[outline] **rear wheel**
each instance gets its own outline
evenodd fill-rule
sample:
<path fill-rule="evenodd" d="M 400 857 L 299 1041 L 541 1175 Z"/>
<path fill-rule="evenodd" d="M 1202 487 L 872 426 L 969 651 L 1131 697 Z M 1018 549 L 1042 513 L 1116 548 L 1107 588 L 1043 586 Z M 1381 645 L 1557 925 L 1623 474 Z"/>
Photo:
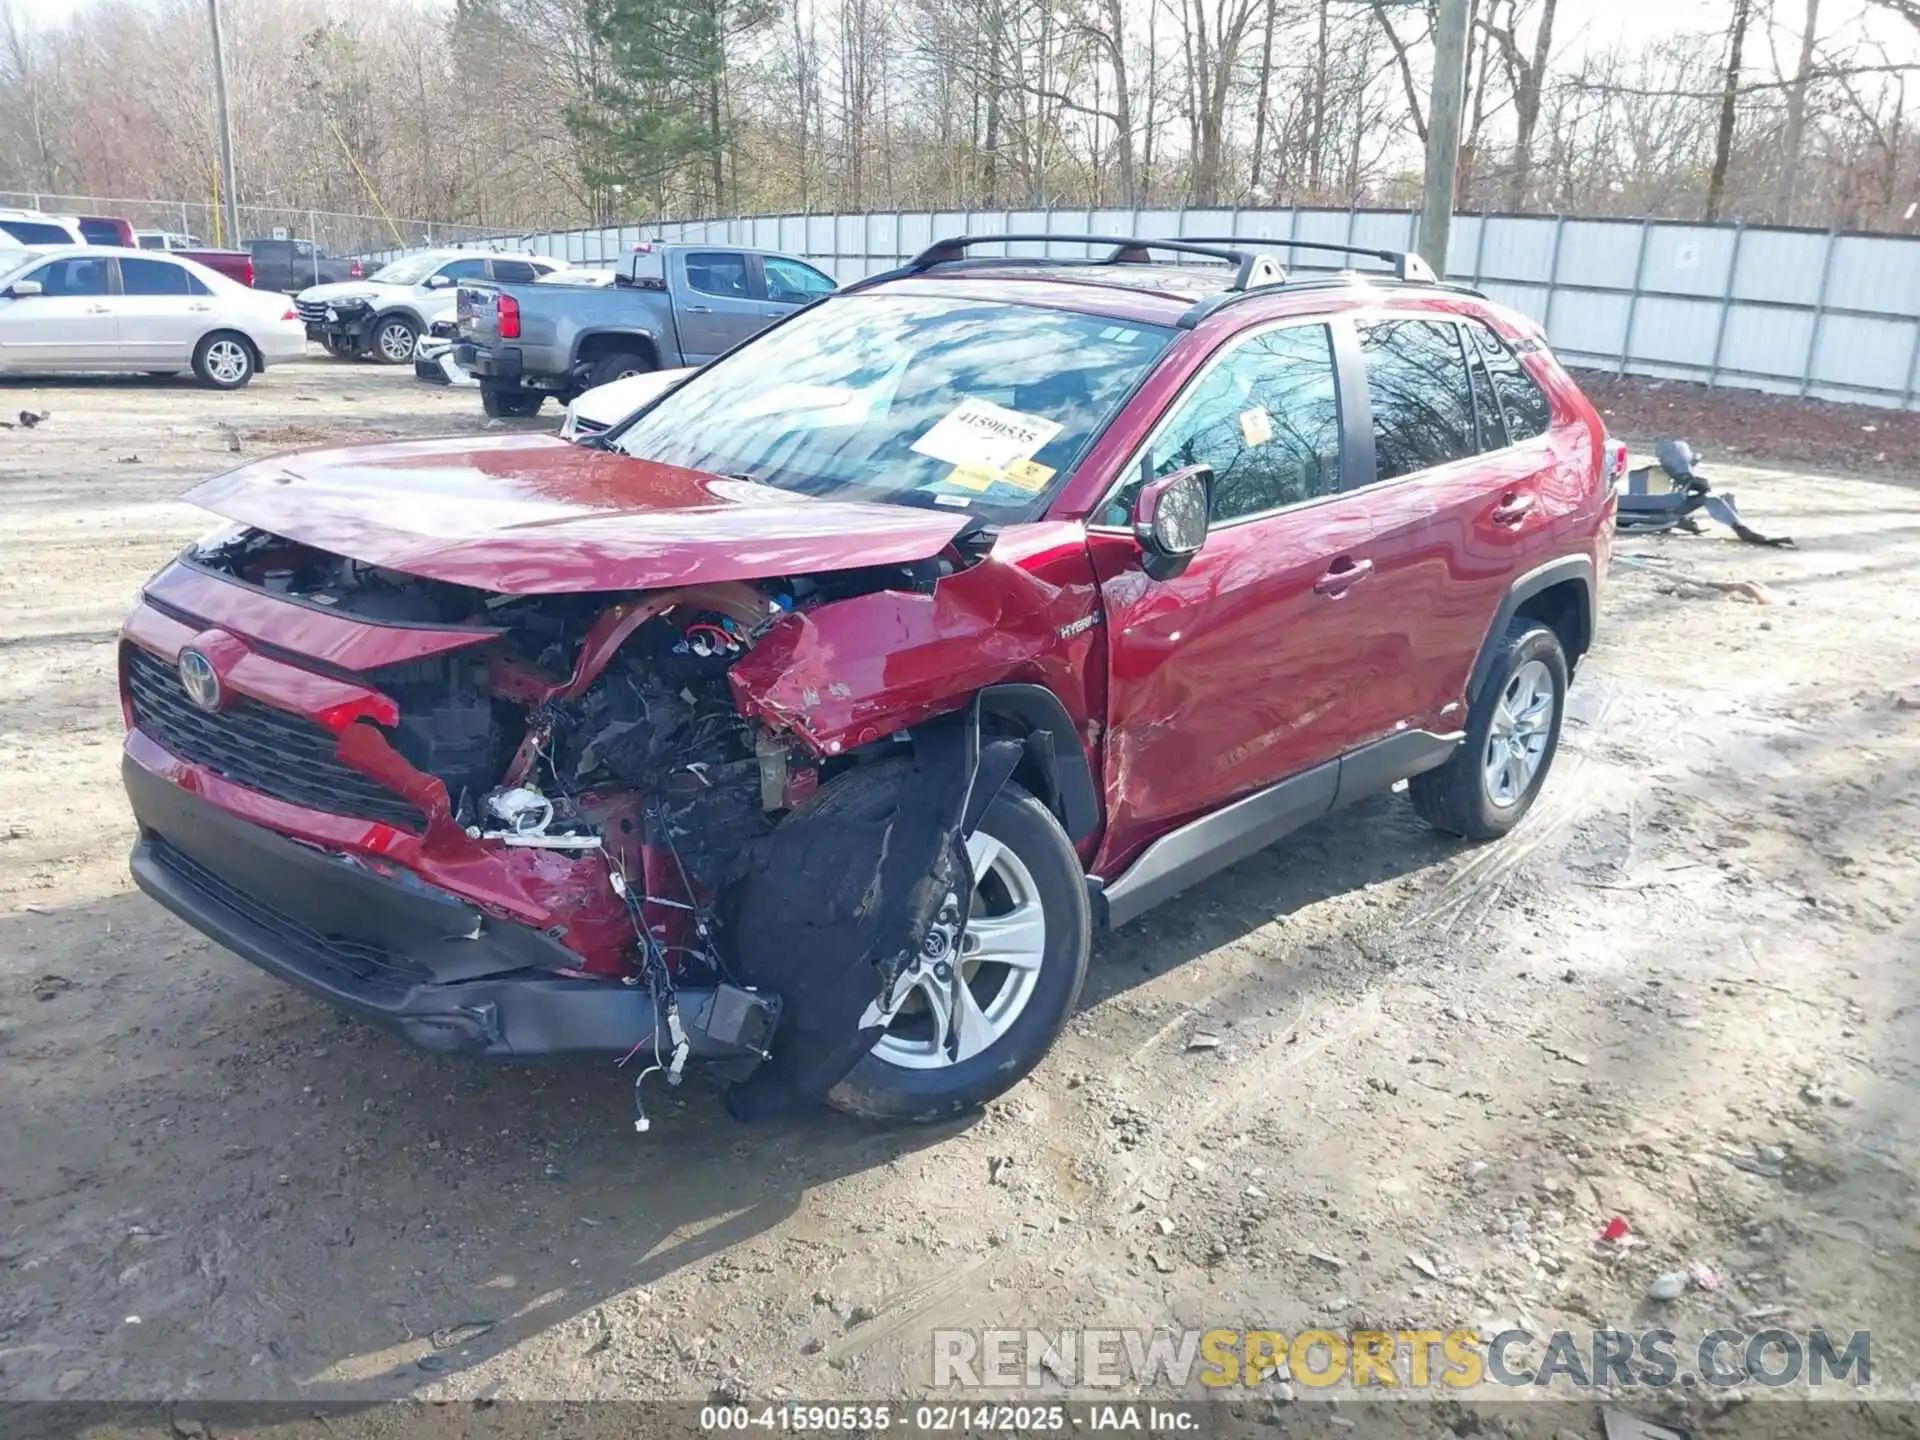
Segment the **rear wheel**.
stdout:
<path fill-rule="evenodd" d="M 204 337 L 194 351 L 193 362 L 194 373 L 201 383 L 212 388 L 227 390 L 240 388 L 250 381 L 257 367 L 251 344 L 244 336 L 232 331 L 220 331 Z"/>
<path fill-rule="evenodd" d="M 394 315 L 381 318 L 376 324 L 371 348 L 373 356 L 383 364 L 403 364 L 411 361 L 418 336 L 418 328 L 406 316 Z"/>
<path fill-rule="evenodd" d="M 1077 999 L 1087 968 L 1090 945 L 1090 911 L 1082 867 L 1058 820 L 1038 799 L 1010 781 L 990 805 L 966 847 L 976 881 L 960 924 L 961 898 L 933 927 L 916 967 L 901 975 L 888 1005 L 876 999 L 863 1023 L 887 1027 L 873 1049 L 827 1097 L 835 1107 L 869 1118 L 931 1122 L 976 1108 L 1007 1090 L 1032 1070 L 1051 1047 Z"/>
<path fill-rule="evenodd" d="M 1512 830 L 1534 802 L 1557 753 L 1570 677 L 1565 653 L 1554 631 L 1536 621 L 1516 618 L 1505 632 L 1492 671 L 1470 711 L 1465 739 L 1445 764 L 1409 780 L 1409 796 L 1417 812 L 1439 830 L 1477 840 L 1495 839 Z"/>
<path fill-rule="evenodd" d="M 494 386 L 481 386 L 481 397 L 484 414 L 496 418 L 516 418 L 537 415 L 546 397 L 541 392 L 506 389 Z"/>
<path fill-rule="evenodd" d="M 633 376 L 652 372 L 654 367 L 645 356 L 633 353 L 617 353 L 605 356 L 594 362 L 590 374 L 590 387 L 595 387 Z"/>

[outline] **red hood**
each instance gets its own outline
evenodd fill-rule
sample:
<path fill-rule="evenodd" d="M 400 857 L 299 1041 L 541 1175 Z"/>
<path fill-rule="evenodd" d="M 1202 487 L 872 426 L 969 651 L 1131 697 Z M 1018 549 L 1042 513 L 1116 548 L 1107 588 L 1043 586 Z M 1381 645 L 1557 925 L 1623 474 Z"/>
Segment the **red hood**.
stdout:
<path fill-rule="evenodd" d="M 912 562 L 937 555 L 966 525 L 968 517 L 901 506 L 810 499 L 756 484 L 583 448 L 547 435 L 382 444 L 295 453 L 242 466 L 198 485 L 184 498 L 221 516 L 375 566 L 496 592 L 523 594 L 641 589 Z"/>

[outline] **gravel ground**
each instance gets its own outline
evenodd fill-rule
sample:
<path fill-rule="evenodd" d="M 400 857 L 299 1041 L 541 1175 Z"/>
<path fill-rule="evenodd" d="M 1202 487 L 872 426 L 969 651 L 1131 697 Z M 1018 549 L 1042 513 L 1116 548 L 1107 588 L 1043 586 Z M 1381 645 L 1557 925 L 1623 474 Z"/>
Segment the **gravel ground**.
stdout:
<path fill-rule="evenodd" d="M 50 411 L 40 427 L 0 433 L 0 964 L 0 1399 L 877 1397 L 928 1394 L 936 1328 L 1035 1327 L 1627 1328 L 1872 1330 L 1874 1395 L 1905 1397 L 1920 1371 L 1915 1053 L 1920 1030 L 1914 902 L 1920 874 L 1920 482 L 1713 467 L 1758 527 L 1797 536 L 1797 550 L 1755 550 L 1713 535 L 1623 544 L 1555 773 L 1536 811 L 1508 842 L 1476 849 L 1433 835 L 1392 795 L 1330 818 L 1098 943 L 1083 1006 L 1047 1064 L 979 1118 L 934 1130 L 877 1129 L 829 1114 L 781 1128 L 741 1128 L 696 1084 L 633 1136 L 626 1081 L 602 1068 L 484 1068 L 413 1053 L 280 985 L 180 925 L 130 887 L 113 666 L 115 628 L 145 576 L 208 522 L 171 497 L 232 459 L 326 441 L 480 430 L 477 400 L 372 367 L 314 361 L 276 369 L 238 396 L 152 382 L 0 386 L 0 413 Z M 1692 1402 L 1699 1433 L 1812 1433 L 1786 1405 Z M 1478 1392 L 1369 1418 L 1366 1433 L 1471 1434 Z M 1538 1434 L 1599 1435 L 1592 1406 Z M 1697 1279 L 1670 1301 L 1649 1292 L 1692 1261 Z M 1281 1406 L 1303 1386 L 1276 1378 L 1257 1397 Z M 1714 585 L 1758 580 L 1762 604 Z M 1617 1215 L 1633 1244 L 1595 1241 Z"/>

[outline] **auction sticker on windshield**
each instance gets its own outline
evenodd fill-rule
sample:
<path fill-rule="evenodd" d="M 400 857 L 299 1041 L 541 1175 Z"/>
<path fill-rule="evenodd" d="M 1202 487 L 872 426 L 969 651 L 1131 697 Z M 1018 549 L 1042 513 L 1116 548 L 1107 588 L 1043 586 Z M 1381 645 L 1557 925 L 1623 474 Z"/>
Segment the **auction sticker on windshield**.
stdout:
<path fill-rule="evenodd" d="M 965 400 L 929 428 L 911 447 L 914 451 L 967 471 L 1002 475 L 1017 462 L 1029 460 L 1061 431 L 1061 423 L 1011 410 L 982 399 L 972 398 Z"/>

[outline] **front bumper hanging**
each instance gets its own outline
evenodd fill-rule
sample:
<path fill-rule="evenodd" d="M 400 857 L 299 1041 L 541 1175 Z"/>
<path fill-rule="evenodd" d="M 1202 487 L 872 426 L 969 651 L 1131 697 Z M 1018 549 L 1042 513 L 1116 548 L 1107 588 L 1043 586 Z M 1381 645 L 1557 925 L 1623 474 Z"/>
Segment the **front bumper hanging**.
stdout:
<path fill-rule="evenodd" d="M 397 869 L 381 872 L 349 857 L 303 845 L 219 809 L 127 757 L 122 769 L 140 831 L 130 867 L 140 888 L 186 922 L 273 975 L 426 1049 L 500 1060 L 623 1056 L 658 1035 L 665 1048 L 666 1022 L 646 988 L 578 975 L 574 953 L 538 930 L 486 915 L 466 901 Z M 744 1078 L 761 1060 L 779 1017 L 780 1001 L 770 993 L 724 985 L 676 989 L 681 1020 L 694 1060 L 724 1062 L 732 1078 Z"/>

